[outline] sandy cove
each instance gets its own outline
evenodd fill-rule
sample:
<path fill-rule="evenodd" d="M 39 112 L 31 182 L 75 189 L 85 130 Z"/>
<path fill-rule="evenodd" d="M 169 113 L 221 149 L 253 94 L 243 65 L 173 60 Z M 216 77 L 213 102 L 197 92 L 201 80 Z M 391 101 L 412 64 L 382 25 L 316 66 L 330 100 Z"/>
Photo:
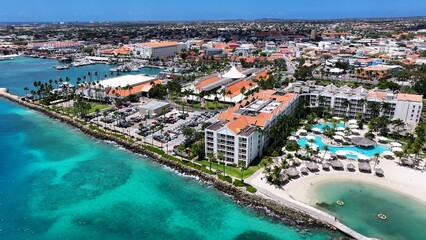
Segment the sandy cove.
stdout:
<path fill-rule="evenodd" d="M 310 175 L 302 177 L 287 184 L 284 189 L 289 196 L 302 202 L 312 205 L 314 205 L 316 200 L 312 190 L 315 185 L 322 182 L 338 180 L 349 180 L 374 184 L 405 195 L 415 199 L 425 204 L 426 204 L 426 173 L 422 172 L 422 171 L 398 165 L 397 160 L 389 160 L 382 158 L 376 168 L 382 168 L 385 173 L 384 177 L 378 177 L 373 174 L 360 173 L 359 171 L 354 172 L 329 170 L 330 172 L 322 171 L 317 175 L 311 173 Z M 343 161 L 346 166 L 350 161 Z"/>

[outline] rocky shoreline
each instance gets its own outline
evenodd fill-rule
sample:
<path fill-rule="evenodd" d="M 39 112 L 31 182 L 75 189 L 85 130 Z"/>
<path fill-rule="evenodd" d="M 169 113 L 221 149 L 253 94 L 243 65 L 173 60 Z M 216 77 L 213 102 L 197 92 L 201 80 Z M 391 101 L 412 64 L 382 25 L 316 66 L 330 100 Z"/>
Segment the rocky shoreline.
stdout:
<path fill-rule="evenodd" d="M 0 89 L 0 96 L 19 104 L 20 105 L 40 112 L 49 117 L 55 119 L 79 129 L 86 134 L 101 140 L 112 141 L 132 152 L 146 155 L 156 162 L 169 167 L 185 175 L 196 176 L 201 180 L 214 187 L 218 190 L 227 195 L 231 196 L 234 201 L 240 205 L 249 207 L 255 210 L 257 214 L 269 216 L 287 225 L 295 227 L 304 233 L 308 232 L 313 229 L 325 229 L 338 232 L 338 230 L 333 226 L 316 219 L 305 213 L 283 205 L 273 200 L 263 197 L 259 195 L 250 193 L 240 188 L 234 186 L 213 176 L 175 161 L 167 159 L 156 153 L 150 151 L 137 144 L 132 144 L 119 138 L 92 130 L 88 127 L 77 122 L 71 118 L 49 110 L 39 105 L 28 102 L 23 100 L 19 97 L 8 93 L 7 89 Z"/>

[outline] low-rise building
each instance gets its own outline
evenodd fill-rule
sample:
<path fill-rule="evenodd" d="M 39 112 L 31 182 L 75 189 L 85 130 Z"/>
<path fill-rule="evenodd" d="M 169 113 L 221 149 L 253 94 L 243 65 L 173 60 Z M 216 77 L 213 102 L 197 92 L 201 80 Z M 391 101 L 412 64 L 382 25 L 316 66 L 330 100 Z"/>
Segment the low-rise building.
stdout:
<path fill-rule="evenodd" d="M 139 108 L 141 116 L 150 116 L 148 117 L 158 116 L 160 115 L 168 112 L 170 108 L 170 104 L 166 102 L 154 101 L 141 106 L 139 106 Z"/>
<path fill-rule="evenodd" d="M 148 59 L 149 58 L 156 58 L 171 57 L 182 50 L 182 49 L 186 49 L 188 48 L 187 44 L 181 44 L 177 42 L 146 42 L 144 43 L 136 44 L 133 50 L 133 54 L 135 57 Z"/>

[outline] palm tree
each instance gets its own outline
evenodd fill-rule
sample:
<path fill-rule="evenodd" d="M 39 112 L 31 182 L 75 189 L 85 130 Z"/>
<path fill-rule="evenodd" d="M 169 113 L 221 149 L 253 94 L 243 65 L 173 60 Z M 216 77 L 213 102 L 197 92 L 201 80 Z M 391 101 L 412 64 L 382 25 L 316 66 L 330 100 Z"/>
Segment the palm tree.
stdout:
<path fill-rule="evenodd" d="M 394 120 L 393 123 L 397 129 L 398 135 L 400 132 L 400 128 L 405 126 L 405 124 L 402 120 L 398 118 L 399 119 Z"/>
<path fill-rule="evenodd" d="M 218 158 L 221 162 L 222 161 L 224 168 L 224 177 L 225 175 L 225 162 L 224 164 L 225 157 L 224 152 L 220 151 L 218 153 Z M 219 163 L 218 165 L 217 163 L 217 169 L 218 167 Z M 217 171 L 218 173 L 218 168 Z"/>
<path fill-rule="evenodd" d="M 209 152 L 207 156 L 208 156 L 209 166 L 209 170 L 211 171 L 212 162 L 216 160 L 215 156 L 213 152 Z"/>
<path fill-rule="evenodd" d="M 380 112 L 380 105 L 379 103 L 374 101 L 370 101 L 369 103 L 368 101 L 368 109 L 369 107 L 371 114 L 370 112 L 371 117 L 375 117 L 379 116 Z"/>
<path fill-rule="evenodd" d="M 362 113 L 365 113 L 365 105 L 367 104 L 367 100 L 365 99 L 360 99 L 358 102 L 359 105 L 362 106 Z"/>
<path fill-rule="evenodd" d="M 329 149 L 327 145 L 324 145 L 322 149 L 324 152 L 323 158 L 325 158 L 325 156 L 327 152 Z"/>
<path fill-rule="evenodd" d="M 244 177 L 244 173 L 246 165 L 245 167 L 245 161 L 239 161 L 238 164 L 240 168 L 241 172 L 241 181 L 243 181 Z"/>
<path fill-rule="evenodd" d="M 348 109 L 350 105 L 350 100 L 346 99 L 344 99 L 342 103 L 342 106 L 345 108 L 346 112 L 346 117 L 348 117 L 349 111 L 349 109 Z"/>
<path fill-rule="evenodd" d="M 380 106 L 381 110 L 382 110 L 382 114 L 388 114 L 392 109 L 392 107 L 390 103 L 386 102 L 382 102 Z M 387 117 L 389 117 L 388 115 Z"/>
<path fill-rule="evenodd" d="M 402 152 L 396 152 L 395 154 L 399 159 L 399 164 L 401 164 L 401 158 L 405 156 L 406 155 Z"/>
<path fill-rule="evenodd" d="M 374 169 L 373 167 L 374 170 L 376 167 L 376 165 L 378 161 L 378 159 L 380 155 L 379 153 L 375 153 L 374 155 L 375 159 Z"/>

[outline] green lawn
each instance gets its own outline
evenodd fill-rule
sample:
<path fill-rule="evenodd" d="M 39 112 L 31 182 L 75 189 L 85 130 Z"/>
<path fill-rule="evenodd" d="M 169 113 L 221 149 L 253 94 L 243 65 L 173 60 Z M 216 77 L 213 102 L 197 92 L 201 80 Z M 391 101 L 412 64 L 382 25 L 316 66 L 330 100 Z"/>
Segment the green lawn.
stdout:
<path fill-rule="evenodd" d="M 250 166 L 244 171 L 244 177 L 245 179 L 249 177 L 254 174 L 257 170 L 261 168 L 260 160 L 256 162 L 252 162 Z M 241 172 L 240 168 L 236 167 L 229 166 L 225 166 L 225 173 L 232 176 L 236 178 L 241 178 Z M 223 164 L 212 162 L 212 170 L 216 170 L 218 166 L 219 171 L 223 171 Z M 208 169 L 210 164 L 208 160 L 201 160 L 196 162 L 206 165 Z"/>
<path fill-rule="evenodd" d="M 98 109 L 101 111 L 102 111 L 111 107 L 111 106 L 103 104 L 97 103 L 89 103 L 91 104 L 91 108 L 88 113 L 90 114 L 95 112 L 97 108 Z"/>
<path fill-rule="evenodd" d="M 90 103 L 91 107 L 87 114 L 91 114 L 96 112 L 96 109 L 98 109 L 102 112 L 104 110 L 111 108 L 111 106 L 103 104 L 97 103 Z M 73 115 L 76 115 L 76 112 L 74 108 L 72 107 L 56 107 L 57 109 L 61 109 L 66 112 L 68 112 Z"/>

